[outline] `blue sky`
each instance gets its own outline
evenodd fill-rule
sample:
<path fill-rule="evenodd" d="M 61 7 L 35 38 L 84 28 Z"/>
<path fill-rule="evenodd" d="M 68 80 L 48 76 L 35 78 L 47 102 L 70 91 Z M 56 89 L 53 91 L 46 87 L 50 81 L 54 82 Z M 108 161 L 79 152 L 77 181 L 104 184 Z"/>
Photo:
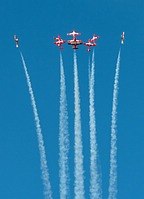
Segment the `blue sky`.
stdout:
<path fill-rule="evenodd" d="M 80 39 L 87 41 L 94 33 L 100 36 L 97 47 L 95 49 L 95 62 L 96 66 L 95 81 L 95 104 L 98 140 L 99 153 L 102 175 L 102 181 L 103 199 L 107 199 L 108 195 L 109 165 L 111 118 L 113 86 L 115 70 L 118 53 L 120 46 L 120 34 L 125 30 L 125 43 L 121 51 L 120 76 L 119 82 L 118 113 L 117 123 L 118 127 L 118 199 L 143 199 L 144 191 L 143 187 L 144 181 L 144 163 L 143 159 L 144 139 L 143 130 L 144 132 L 144 89 L 143 91 L 144 80 L 143 76 L 144 72 L 143 45 L 144 47 L 144 2 L 141 0 L 113 0 L 109 1 L 105 0 L 101 1 L 95 0 L 85 1 L 55 1 L 11 0 L 1 0 L 0 5 L 0 49 L 1 55 L 0 90 L 1 94 L 0 101 L 0 157 L 1 161 L 0 166 L 0 198 L 5 199 L 43 199 L 43 187 L 41 178 L 40 163 L 36 132 L 32 108 L 22 63 L 19 52 L 15 47 L 13 36 L 15 33 L 19 38 L 20 48 L 24 56 L 31 80 L 41 124 L 45 145 L 53 197 L 55 199 L 59 198 L 58 136 L 59 132 L 59 102 L 60 88 L 59 49 L 53 43 L 53 38 L 59 34 L 64 39 L 69 39 L 65 34 L 74 29 L 82 33 Z M 86 199 L 89 199 L 89 128 L 88 124 L 89 120 L 88 115 L 88 61 L 90 54 L 86 52 L 86 46 L 80 46 L 77 52 L 81 105 L 82 128 L 84 152 L 85 185 Z M 62 52 L 66 79 L 68 107 L 70 139 L 70 164 L 71 186 L 70 188 L 71 198 L 73 198 L 73 171 L 74 166 L 73 159 L 74 106 L 73 85 L 73 51 L 70 46 L 65 44 Z"/>

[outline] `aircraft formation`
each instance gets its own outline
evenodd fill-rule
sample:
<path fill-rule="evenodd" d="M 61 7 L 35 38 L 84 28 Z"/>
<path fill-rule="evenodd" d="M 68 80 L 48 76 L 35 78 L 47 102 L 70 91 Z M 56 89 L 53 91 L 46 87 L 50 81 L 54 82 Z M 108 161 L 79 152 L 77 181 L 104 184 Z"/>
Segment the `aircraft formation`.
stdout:
<path fill-rule="evenodd" d="M 94 34 L 92 38 L 93 39 L 88 39 L 88 42 L 83 42 L 82 40 L 78 40 L 76 37 L 80 35 L 81 35 L 81 33 L 77 33 L 74 29 L 71 33 L 67 33 L 67 36 L 72 36 L 72 39 L 67 41 L 68 45 L 72 45 L 72 48 L 75 50 L 79 48 L 77 46 L 82 44 L 88 47 L 86 51 L 88 52 L 92 51 L 89 49 L 93 46 L 96 46 L 97 45 L 96 40 L 101 37 Z M 61 51 L 63 48 L 62 44 L 63 45 L 65 42 L 66 44 L 66 40 L 61 39 L 60 35 L 57 36 L 59 37 L 55 37 L 54 40 L 57 40 L 53 43 L 58 46 Z M 124 44 L 125 34 L 126 33 L 122 32 L 121 37 L 121 44 Z M 18 42 L 18 38 L 15 34 L 14 37 L 14 39 L 16 44 L 16 48 L 18 48 L 19 47 Z"/>
<path fill-rule="evenodd" d="M 72 39 L 67 41 L 68 45 L 72 45 L 72 48 L 75 50 L 79 48 L 76 46 L 83 44 L 88 47 L 87 51 L 89 52 L 90 51 L 90 47 L 92 46 L 96 46 L 97 45 L 95 41 L 99 38 L 99 36 L 93 35 L 92 39 L 89 39 L 88 42 L 83 42 L 82 40 L 78 40 L 76 37 L 80 35 L 81 35 L 81 33 L 77 33 L 74 29 L 71 33 L 67 33 L 67 36 L 72 36 Z M 57 38 L 53 38 L 58 41 L 55 42 L 53 43 L 60 47 L 60 49 L 64 49 L 60 46 L 66 42 L 66 41 L 61 39 L 60 35 L 59 34 Z"/>

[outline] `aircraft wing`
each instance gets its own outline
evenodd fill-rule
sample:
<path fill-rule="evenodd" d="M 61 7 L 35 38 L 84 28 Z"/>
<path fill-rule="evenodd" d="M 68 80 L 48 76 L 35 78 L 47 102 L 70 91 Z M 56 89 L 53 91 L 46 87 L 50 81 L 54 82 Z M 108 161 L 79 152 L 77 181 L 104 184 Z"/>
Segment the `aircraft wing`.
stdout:
<path fill-rule="evenodd" d="M 84 45 L 89 47 L 92 46 L 96 46 L 96 43 L 92 43 L 88 42 L 89 43 L 83 43 Z"/>
<path fill-rule="evenodd" d="M 75 40 L 77 41 L 73 40 L 68 40 L 68 44 L 73 45 L 78 45 L 82 44 L 82 41 L 80 40 Z"/>
<path fill-rule="evenodd" d="M 77 42 L 77 45 L 82 44 L 82 41 L 80 40 L 75 41 Z"/>

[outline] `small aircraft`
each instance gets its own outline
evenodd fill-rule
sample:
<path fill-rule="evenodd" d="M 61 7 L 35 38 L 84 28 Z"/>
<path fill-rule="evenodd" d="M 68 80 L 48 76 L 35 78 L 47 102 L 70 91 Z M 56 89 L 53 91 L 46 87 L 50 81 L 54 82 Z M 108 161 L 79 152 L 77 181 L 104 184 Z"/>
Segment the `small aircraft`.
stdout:
<path fill-rule="evenodd" d="M 77 37 L 75 36 L 81 35 L 81 33 L 74 32 L 76 31 L 74 29 L 71 33 L 67 33 L 68 36 L 73 36 L 73 39 Z"/>
<path fill-rule="evenodd" d="M 96 43 L 91 43 L 91 39 L 89 39 L 88 42 L 85 43 L 85 41 L 83 44 L 88 47 L 87 52 L 88 52 L 92 51 L 90 49 L 91 46 L 96 46 Z"/>
<path fill-rule="evenodd" d="M 81 45 L 83 43 L 82 40 L 78 40 L 75 38 L 71 39 L 73 40 L 68 40 L 68 44 L 73 46 L 71 47 L 74 49 L 78 49 L 77 45 Z"/>
<path fill-rule="evenodd" d="M 16 35 L 14 35 L 14 39 L 16 43 L 16 48 L 20 47 L 18 45 L 18 39 Z"/>
<path fill-rule="evenodd" d="M 99 38 L 101 37 L 94 34 L 91 40 L 91 42 L 94 42 Z"/>
<path fill-rule="evenodd" d="M 61 50 L 63 49 L 62 44 L 63 44 L 67 41 L 61 39 L 60 35 L 57 36 L 59 37 L 53 38 L 58 41 L 54 42 L 54 44 L 58 46 Z"/>
<path fill-rule="evenodd" d="M 124 44 L 125 34 L 126 33 L 122 32 L 121 37 L 121 44 Z"/>

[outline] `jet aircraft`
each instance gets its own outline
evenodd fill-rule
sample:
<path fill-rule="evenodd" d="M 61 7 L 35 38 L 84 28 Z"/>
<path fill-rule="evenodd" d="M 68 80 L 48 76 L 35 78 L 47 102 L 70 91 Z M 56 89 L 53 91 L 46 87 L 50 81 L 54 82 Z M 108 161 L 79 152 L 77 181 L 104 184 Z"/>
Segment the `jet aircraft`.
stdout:
<path fill-rule="evenodd" d="M 81 33 L 77 33 L 74 29 L 71 33 L 67 33 L 68 36 L 73 36 L 73 39 L 77 37 L 75 36 L 81 35 Z"/>
<path fill-rule="evenodd" d="M 20 47 L 19 46 L 18 43 L 18 39 L 16 35 L 14 35 L 14 39 L 16 43 L 16 48 Z"/>
<path fill-rule="evenodd" d="M 66 41 L 62 39 L 61 38 L 59 34 L 58 37 L 54 38 L 54 39 L 58 41 L 54 42 L 54 44 L 58 46 L 61 50 L 63 49 L 62 44 L 64 44 Z"/>
<path fill-rule="evenodd" d="M 88 52 L 92 51 L 90 49 L 91 46 L 96 46 L 96 43 L 92 43 L 90 38 L 88 41 L 88 42 L 85 43 L 85 41 L 83 44 L 88 47 L 87 52 Z"/>
<path fill-rule="evenodd" d="M 121 44 L 124 44 L 125 34 L 126 33 L 122 32 L 121 37 Z"/>
<path fill-rule="evenodd" d="M 74 49 L 78 49 L 77 45 L 81 45 L 83 43 L 82 40 L 77 40 L 76 37 L 71 40 L 68 40 L 68 44 L 73 46 L 71 47 Z"/>

